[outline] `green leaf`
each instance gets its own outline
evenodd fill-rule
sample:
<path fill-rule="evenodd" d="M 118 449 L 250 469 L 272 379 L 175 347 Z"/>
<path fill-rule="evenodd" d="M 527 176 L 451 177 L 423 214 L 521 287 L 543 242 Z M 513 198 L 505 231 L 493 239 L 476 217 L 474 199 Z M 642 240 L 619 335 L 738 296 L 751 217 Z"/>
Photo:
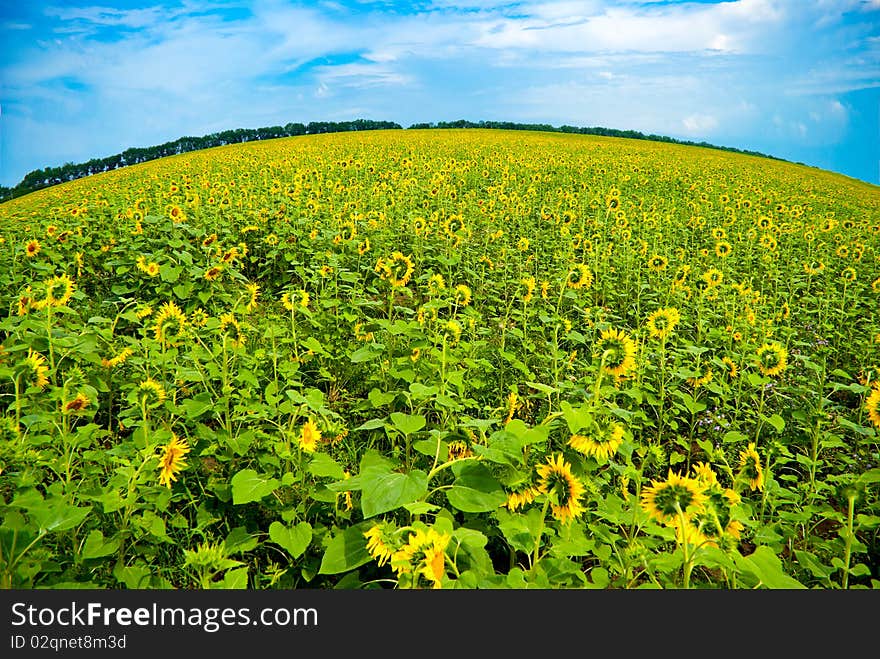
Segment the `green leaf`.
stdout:
<path fill-rule="evenodd" d="M 99 558 L 114 554 L 119 548 L 119 540 L 115 538 L 105 539 L 102 532 L 96 529 L 90 532 L 83 547 L 81 555 L 83 559 L 90 559 Z"/>
<path fill-rule="evenodd" d="M 775 413 L 769 417 L 767 417 L 761 413 L 760 417 L 762 420 L 772 426 L 776 431 L 781 433 L 785 426 L 785 422 L 783 418 L 778 414 Z"/>
<path fill-rule="evenodd" d="M 377 350 L 370 345 L 366 345 L 351 353 L 350 359 L 352 363 L 362 363 L 374 359 L 382 354 L 382 350 Z"/>
<path fill-rule="evenodd" d="M 248 566 L 238 568 L 229 570 L 225 573 L 222 581 L 212 588 L 228 590 L 243 590 L 247 589 L 248 583 Z"/>
<path fill-rule="evenodd" d="M 59 532 L 71 529 L 79 525 L 92 510 L 91 506 L 80 507 L 68 505 L 61 500 L 56 500 L 51 498 L 45 501 L 45 507 L 33 508 L 29 512 L 38 525 L 41 532 Z"/>
<path fill-rule="evenodd" d="M 450 505 L 459 510 L 472 513 L 493 511 L 503 505 L 507 499 L 507 495 L 496 480 L 485 466 L 477 464 L 472 464 L 464 467 L 450 489 L 446 490 L 446 495 Z"/>
<path fill-rule="evenodd" d="M 294 527 L 288 527 L 278 521 L 274 521 L 269 528 L 269 536 L 271 540 L 286 550 L 295 559 L 302 555 L 310 543 L 312 538 L 312 526 L 307 522 L 302 522 Z"/>
<path fill-rule="evenodd" d="M 426 420 L 424 416 L 420 415 L 412 415 L 399 412 L 395 412 L 390 415 L 391 420 L 394 424 L 403 434 L 408 435 L 420 431 L 426 424 Z"/>
<path fill-rule="evenodd" d="M 729 431 L 723 436 L 722 441 L 725 443 L 742 442 L 747 440 L 748 436 L 740 432 L 736 431 Z"/>
<path fill-rule="evenodd" d="M 185 415 L 188 420 L 194 420 L 213 408 L 214 404 L 210 396 L 207 392 L 203 392 L 192 398 L 183 400 L 180 405 L 183 409 Z"/>
<path fill-rule="evenodd" d="M 772 589 L 803 589 L 805 586 L 785 573 L 782 568 L 781 560 L 776 555 L 770 547 L 763 545 L 757 547 L 750 556 L 742 557 L 736 557 L 736 562 L 740 568 L 751 573 L 766 587 Z"/>
<path fill-rule="evenodd" d="M 265 478 L 252 469 L 244 469 L 234 475 L 231 482 L 233 501 L 235 505 L 245 504 L 251 502 L 258 501 L 264 497 L 272 493 L 281 483 L 275 478 Z"/>
<path fill-rule="evenodd" d="M 366 540 L 363 533 L 369 528 L 370 524 L 360 524 L 348 528 L 334 536 L 328 544 L 323 556 L 319 570 L 319 574 L 337 574 L 352 570 L 373 560 L 366 548 Z"/>
<path fill-rule="evenodd" d="M 228 556 L 239 552 L 247 552 L 252 550 L 257 547 L 259 541 L 257 535 L 249 533 L 245 526 L 239 526 L 232 529 L 225 539 L 224 544 L 225 551 Z"/>
<path fill-rule="evenodd" d="M 561 402 L 562 413 L 565 420 L 571 433 L 576 434 L 584 428 L 588 427 L 592 424 L 593 418 L 590 406 L 587 405 L 576 408 L 566 401 Z"/>
<path fill-rule="evenodd" d="M 375 468 L 361 474 L 362 482 L 361 509 L 365 518 L 369 518 L 395 509 L 404 505 L 419 500 L 427 491 L 427 475 L 424 471 L 416 470 L 407 474 L 388 471 L 382 468 Z"/>
<path fill-rule="evenodd" d="M 339 464 L 328 455 L 323 453 L 315 453 L 311 458 L 307 468 L 308 472 L 313 475 L 319 477 L 329 477 L 337 480 L 341 480 L 345 478 L 345 471 Z"/>

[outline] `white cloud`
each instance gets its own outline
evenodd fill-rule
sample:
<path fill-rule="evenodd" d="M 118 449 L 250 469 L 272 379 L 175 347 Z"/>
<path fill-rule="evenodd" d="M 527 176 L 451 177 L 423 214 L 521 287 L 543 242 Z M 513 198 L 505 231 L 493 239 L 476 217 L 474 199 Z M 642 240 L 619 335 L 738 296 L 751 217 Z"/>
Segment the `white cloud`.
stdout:
<path fill-rule="evenodd" d="M 706 135 L 712 132 L 718 125 L 718 119 L 712 115 L 698 114 L 694 114 L 686 117 L 682 121 L 682 125 L 686 133 L 698 135 Z"/>

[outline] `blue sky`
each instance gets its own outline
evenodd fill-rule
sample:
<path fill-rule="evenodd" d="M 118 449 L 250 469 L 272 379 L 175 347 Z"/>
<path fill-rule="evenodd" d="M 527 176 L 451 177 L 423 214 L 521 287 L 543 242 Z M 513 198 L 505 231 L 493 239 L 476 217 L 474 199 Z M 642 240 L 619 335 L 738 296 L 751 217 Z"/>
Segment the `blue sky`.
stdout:
<path fill-rule="evenodd" d="M 405 127 L 417 122 L 498 120 L 629 129 L 759 151 L 880 184 L 880 0 L 745 0 L 682 2 L 663 0 L 388 1 L 295 2 L 288 0 L 226 1 L 198 0 L 125 2 L 0 0 L 0 185 L 14 186 L 30 170 L 111 155 L 133 146 L 150 146 L 183 136 L 296 122 L 366 119 L 396 121 Z"/>

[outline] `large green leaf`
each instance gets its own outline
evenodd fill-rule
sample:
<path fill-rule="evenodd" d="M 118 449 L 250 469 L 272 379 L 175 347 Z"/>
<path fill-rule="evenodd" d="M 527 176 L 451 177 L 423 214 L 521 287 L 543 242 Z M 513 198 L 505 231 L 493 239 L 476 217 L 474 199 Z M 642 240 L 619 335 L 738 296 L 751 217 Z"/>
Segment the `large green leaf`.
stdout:
<path fill-rule="evenodd" d="M 288 527 L 280 522 L 276 521 L 269 526 L 269 536 L 271 540 L 285 549 L 295 559 L 302 555 L 310 543 L 312 538 L 312 526 L 307 522 L 302 522 L 293 527 Z"/>
<path fill-rule="evenodd" d="M 412 434 L 422 429 L 426 424 L 426 420 L 424 416 L 420 415 L 412 415 L 399 412 L 395 412 L 390 415 L 391 420 L 397 429 L 401 432 L 406 435 Z"/>
<path fill-rule="evenodd" d="M 446 495 L 450 505 L 464 512 L 486 512 L 497 509 L 506 502 L 507 496 L 498 482 L 484 465 L 472 464 L 464 467 L 450 489 L 446 490 Z"/>
<path fill-rule="evenodd" d="M 361 474 L 362 483 L 361 506 L 364 517 L 369 518 L 390 511 L 419 499 L 427 492 L 427 475 L 424 471 L 416 470 L 407 474 L 389 471 L 384 468 L 372 468 Z"/>
<path fill-rule="evenodd" d="M 270 494 L 280 485 L 280 481 L 274 478 L 267 478 L 262 476 L 252 469 L 244 469 L 235 474 L 231 481 L 233 503 L 237 505 L 257 501 Z"/>
<path fill-rule="evenodd" d="M 763 586 L 772 589 L 803 589 L 805 586 L 784 572 L 781 561 L 770 547 L 763 545 L 757 547 L 751 555 L 744 557 L 736 557 L 736 563 L 741 569 L 754 575 Z"/>
<path fill-rule="evenodd" d="M 327 545 L 319 570 L 319 574 L 338 574 L 352 570 L 373 560 L 366 548 L 366 540 L 363 534 L 365 530 L 369 528 L 369 524 L 360 524 L 348 528 L 334 536 Z"/>

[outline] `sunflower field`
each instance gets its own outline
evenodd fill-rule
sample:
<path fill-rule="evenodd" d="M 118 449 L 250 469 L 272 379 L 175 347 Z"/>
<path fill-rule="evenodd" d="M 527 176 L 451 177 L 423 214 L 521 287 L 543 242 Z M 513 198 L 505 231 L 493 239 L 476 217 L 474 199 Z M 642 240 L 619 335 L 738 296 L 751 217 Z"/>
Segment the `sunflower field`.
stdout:
<path fill-rule="evenodd" d="M 880 587 L 880 192 L 876 186 L 783 161 L 665 143 L 537 132 L 449 129 L 302 136 L 198 151 L 68 182 L 0 204 L 0 588 L 192 589 L 537 588 L 863 589 Z"/>

